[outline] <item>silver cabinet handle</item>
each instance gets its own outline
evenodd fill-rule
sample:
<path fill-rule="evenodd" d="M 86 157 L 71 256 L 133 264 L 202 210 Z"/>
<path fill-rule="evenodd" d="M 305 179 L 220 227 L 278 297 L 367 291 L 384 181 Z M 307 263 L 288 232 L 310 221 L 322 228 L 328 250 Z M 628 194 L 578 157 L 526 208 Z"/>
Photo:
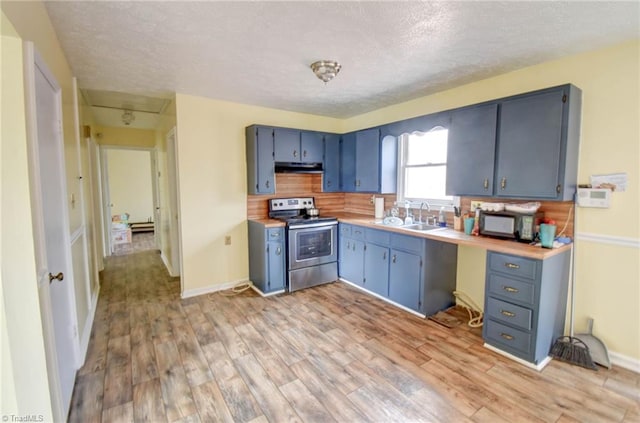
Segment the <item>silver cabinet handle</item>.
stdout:
<path fill-rule="evenodd" d="M 510 293 L 518 293 L 519 291 L 518 289 L 508 286 L 503 286 L 502 289 Z"/>
<path fill-rule="evenodd" d="M 505 177 L 504 176 L 501 180 L 501 181 L 500 185 L 502 190 L 505 190 L 506 188 L 507 178 Z"/>
<path fill-rule="evenodd" d="M 265 187 L 268 188 L 269 188 L 270 184 L 269 180 L 268 179 L 265 183 Z"/>
<path fill-rule="evenodd" d="M 276 251 L 276 255 L 278 255 L 278 257 L 281 253 L 281 247 L 278 247 Z"/>
<path fill-rule="evenodd" d="M 510 269 L 519 269 L 520 267 L 519 265 L 512 263 L 505 263 L 504 266 Z"/>
<path fill-rule="evenodd" d="M 387 253 L 385 252 L 383 252 L 383 260 L 386 260 L 387 256 Z"/>
<path fill-rule="evenodd" d="M 513 336 L 505 333 L 501 333 L 500 336 L 505 339 L 508 340 L 513 340 L 514 338 Z"/>
<path fill-rule="evenodd" d="M 512 312 L 505 310 L 501 310 L 501 314 L 507 317 L 515 317 L 516 314 Z"/>
<path fill-rule="evenodd" d="M 485 191 L 488 190 L 489 185 L 489 181 L 488 178 L 485 178 L 483 184 L 484 189 Z"/>
<path fill-rule="evenodd" d="M 392 262 L 395 263 L 396 263 L 396 260 L 397 258 L 395 253 L 392 258 Z"/>
<path fill-rule="evenodd" d="M 307 155 L 307 151 L 305 150 L 303 150 L 303 157 L 306 157 Z"/>
<path fill-rule="evenodd" d="M 294 150 L 293 152 L 293 156 L 296 157 L 297 157 L 298 153 L 297 154 L 297 150 Z"/>

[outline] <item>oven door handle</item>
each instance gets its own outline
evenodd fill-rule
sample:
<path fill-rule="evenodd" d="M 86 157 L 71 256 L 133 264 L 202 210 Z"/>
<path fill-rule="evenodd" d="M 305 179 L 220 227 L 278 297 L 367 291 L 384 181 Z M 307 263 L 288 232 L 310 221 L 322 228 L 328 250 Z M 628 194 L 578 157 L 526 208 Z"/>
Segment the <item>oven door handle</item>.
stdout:
<path fill-rule="evenodd" d="M 297 224 L 291 225 L 290 224 L 289 229 L 304 229 L 309 228 L 324 227 L 328 227 L 339 224 L 336 220 L 335 222 L 321 222 L 309 224 Z"/>

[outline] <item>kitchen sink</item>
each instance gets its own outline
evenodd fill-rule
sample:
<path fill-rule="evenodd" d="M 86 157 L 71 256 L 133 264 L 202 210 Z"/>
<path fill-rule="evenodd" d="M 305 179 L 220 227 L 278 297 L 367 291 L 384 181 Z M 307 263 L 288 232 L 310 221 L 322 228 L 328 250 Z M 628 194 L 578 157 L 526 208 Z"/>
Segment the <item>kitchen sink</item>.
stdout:
<path fill-rule="evenodd" d="M 436 230 L 441 229 L 446 229 L 445 227 L 441 227 L 436 225 L 431 225 L 423 223 L 418 223 L 414 224 L 406 225 L 400 227 L 400 228 L 414 231 L 424 232 Z"/>

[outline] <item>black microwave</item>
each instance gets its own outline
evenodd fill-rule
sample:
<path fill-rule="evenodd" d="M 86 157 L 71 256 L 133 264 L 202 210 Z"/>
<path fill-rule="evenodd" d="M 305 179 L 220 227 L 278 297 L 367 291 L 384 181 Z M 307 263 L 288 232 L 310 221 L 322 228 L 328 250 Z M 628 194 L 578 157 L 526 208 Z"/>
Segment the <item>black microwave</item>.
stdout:
<path fill-rule="evenodd" d="M 479 234 L 484 235 L 512 239 L 522 242 L 533 242 L 538 236 L 539 226 L 544 216 L 543 212 L 529 213 L 525 213 L 505 211 L 497 212 L 481 211 L 479 221 Z"/>

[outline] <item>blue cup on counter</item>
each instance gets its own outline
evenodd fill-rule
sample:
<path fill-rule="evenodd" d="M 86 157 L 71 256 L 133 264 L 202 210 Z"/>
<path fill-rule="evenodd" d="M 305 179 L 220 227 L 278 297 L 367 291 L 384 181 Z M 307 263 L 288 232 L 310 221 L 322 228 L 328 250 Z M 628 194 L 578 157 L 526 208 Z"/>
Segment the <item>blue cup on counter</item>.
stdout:
<path fill-rule="evenodd" d="M 540 231 L 539 236 L 542 247 L 547 248 L 553 248 L 553 244 L 555 236 L 556 230 L 556 225 L 546 224 L 542 223 L 540 226 Z"/>
<path fill-rule="evenodd" d="M 468 217 L 464 219 L 464 230 L 465 234 L 470 235 L 471 235 L 474 225 L 475 221 L 475 218 L 473 217 Z"/>

